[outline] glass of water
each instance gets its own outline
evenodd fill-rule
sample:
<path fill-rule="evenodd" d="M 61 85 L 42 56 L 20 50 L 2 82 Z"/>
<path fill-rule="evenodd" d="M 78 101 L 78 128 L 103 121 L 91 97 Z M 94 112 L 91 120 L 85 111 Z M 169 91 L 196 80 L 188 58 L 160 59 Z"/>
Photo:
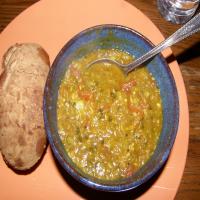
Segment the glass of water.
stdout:
<path fill-rule="evenodd" d="M 172 23 L 181 24 L 185 23 L 190 20 L 195 13 L 199 5 L 200 0 L 157 0 L 157 2 L 158 8 L 161 14 L 167 21 L 171 21 Z"/>

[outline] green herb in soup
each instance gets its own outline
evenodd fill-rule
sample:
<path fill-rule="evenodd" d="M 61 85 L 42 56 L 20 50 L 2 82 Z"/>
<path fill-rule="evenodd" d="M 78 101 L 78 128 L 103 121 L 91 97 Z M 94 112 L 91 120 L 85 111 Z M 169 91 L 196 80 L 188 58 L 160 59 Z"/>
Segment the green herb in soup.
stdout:
<path fill-rule="evenodd" d="M 154 79 L 145 67 L 137 69 L 130 73 L 126 76 L 116 65 L 107 63 L 98 63 L 89 68 L 86 68 L 87 64 L 98 58 L 105 57 L 111 58 L 123 63 L 130 63 L 134 58 L 127 53 L 114 49 L 106 50 L 102 49 L 93 52 L 71 63 L 65 77 L 62 81 L 59 90 L 57 110 L 59 134 L 69 156 L 76 165 L 86 173 L 97 178 L 107 180 L 112 180 L 130 176 L 143 165 L 150 157 L 154 151 L 161 131 L 162 121 L 162 114 L 161 99 L 159 90 Z"/>

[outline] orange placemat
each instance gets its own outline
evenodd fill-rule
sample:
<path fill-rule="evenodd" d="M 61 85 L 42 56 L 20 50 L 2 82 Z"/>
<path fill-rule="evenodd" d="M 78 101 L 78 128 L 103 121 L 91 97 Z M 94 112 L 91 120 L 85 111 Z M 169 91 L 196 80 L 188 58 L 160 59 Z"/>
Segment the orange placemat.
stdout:
<path fill-rule="evenodd" d="M 73 36 L 84 29 L 99 24 L 118 24 L 127 26 L 140 32 L 148 38 L 155 44 L 164 39 L 162 35 L 156 27 L 146 16 L 133 6 L 123 0 L 84 0 L 80 1 L 66 0 L 42 0 L 29 8 L 12 21 L 0 35 L 0 60 L 8 47 L 18 42 L 36 42 L 42 45 L 46 49 L 50 56 L 51 62 L 53 61 L 56 55 L 66 42 Z M 78 199 L 93 198 L 98 199 L 107 197 L 111 199 L 113 197 L 111 194 L 107 195 L 94 191 L 91 191 L 75 181 L 66 174 L 55 160 L 49 146 L 39 166 L 32 173 L 25 175 L 20 175 L 15 173 L 7 167 L 2 158 L 0 156 L 0 198 L 4 200 L 20 199 L 33 200 L 37 199 L 44 200 L 51 200 Z M 177 135 L 175 143 L 169 159 L 163 170 L 149 186 L 136 195 L 134 192 L 129 192 L 127 197 L 135 198 L 137 195 L 139 199 L 145 200 L 156 199 L 168 200 L 174 198 L 178 188 L 183 172 L 187 155 L 189 134 L 189 125 L 188 106 L 184 84 L 178 64 L 175 61 L 169 64 L 175 79 L 177 85 L 180 104 L 180 121 Z M 171 54 L 171 50 L 169 49 L 164 52 L 165 58 Z"/>

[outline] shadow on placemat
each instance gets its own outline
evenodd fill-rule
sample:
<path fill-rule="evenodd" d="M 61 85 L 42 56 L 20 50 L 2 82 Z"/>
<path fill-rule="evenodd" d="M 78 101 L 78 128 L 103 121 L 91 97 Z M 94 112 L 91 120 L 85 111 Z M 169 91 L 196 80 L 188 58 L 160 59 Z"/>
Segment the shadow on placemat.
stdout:
<path fill-rule="evenodd" d="M 187 48 L 182 52 L 181 51 L 178 55 L 174 56 L 175 55 L 171 54 L 166 58 L 166 60 L 168 64 L 176 60 L 179 64 L 183 64 L 184 63 L 192 60 L 196 58 L 199 58 L 200 46 L 200 42 L 198 42 Z"/>
<path fill-rule="evenodd" d="M 177 54 L 176 58 L 179 64 L 181 64 L 187 61 L 189 61 L 196 58 L 200 56 L 200 42 L 193 44 L 191 47 L 187 48 L 182 52 L 178 55 Z"/>
<path fill-rule="evenodd" d="M 92 189 L 82 184 L 77 181 L 66 172 L 58 162 L 53 153 L 51 149 L 51 152 L 53 155 L 54 160 L 55 164 L 62 176 L 65 181 L 66 181 L 67 185 L 69 185 L 73 191 L 80 195 L 82 198 L 90 200 L 94 199 L 97 200 L 112 200 L 110 199 L 119 200 L 124 200 L 135 199 L 142 195 L 143 193 L 149 189 L 158 178 L 162 172 L 162 171 L 164 167 L 162 167 L 156 175 L 147 182 L 141 186 L 135 189 L 129 190 L 131 191 L 121 192 L 105 192 Z"/>

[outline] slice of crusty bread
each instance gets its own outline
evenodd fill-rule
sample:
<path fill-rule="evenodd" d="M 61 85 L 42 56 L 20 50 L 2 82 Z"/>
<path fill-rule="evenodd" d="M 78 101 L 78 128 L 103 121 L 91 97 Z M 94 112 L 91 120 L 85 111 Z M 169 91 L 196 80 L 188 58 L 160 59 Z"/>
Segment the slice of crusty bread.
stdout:
<path fill-rule="evenodd" d="M 39 44 L 25 43 L 23 44 L 17 44 L 8 49 L 3 58 L 2 66 L 3 68 L 3 72 L 0 77 L 0 149 L 5 161 L 13 168 L 19 170 L 25 170 L 34 166 L 41 157 L 45 149 L 47 142 L 44 128 L 42 107 L 43 97 L 43 92 L 47 75 L 48 73 L 50 64 L 48 55 Z"/>

